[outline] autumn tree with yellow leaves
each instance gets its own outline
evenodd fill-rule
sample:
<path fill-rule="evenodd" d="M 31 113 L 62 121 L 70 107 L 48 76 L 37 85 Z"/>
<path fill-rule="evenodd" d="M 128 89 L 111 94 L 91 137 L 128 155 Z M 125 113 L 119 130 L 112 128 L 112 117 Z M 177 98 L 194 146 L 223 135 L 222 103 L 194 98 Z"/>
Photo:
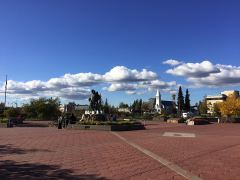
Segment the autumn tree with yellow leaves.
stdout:
<path fill-rule="evenodd" d="M 220 111 L 222 116 L 229 117 L 233 117 L 240 116 L 240 98 L 233 95 L 231 96 L 229 96 L 226 100 L 226 101 L 219 103 L 217 105 Z"/>

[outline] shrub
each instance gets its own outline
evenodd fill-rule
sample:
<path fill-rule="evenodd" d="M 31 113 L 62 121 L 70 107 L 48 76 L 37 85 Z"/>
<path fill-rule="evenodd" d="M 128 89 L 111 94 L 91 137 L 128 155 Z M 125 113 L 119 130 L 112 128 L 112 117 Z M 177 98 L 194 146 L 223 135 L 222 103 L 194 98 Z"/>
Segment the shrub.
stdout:
<path fill-rule="evenodd" d="M 15 108 L 11 107 L 12 108 L 7 108 L 9 109 L 5 110 L 5 112 L 4 112 L 7 118 L 14 117 L 16 117 L 21 114 L 21 110 L 19 108 Z"/>

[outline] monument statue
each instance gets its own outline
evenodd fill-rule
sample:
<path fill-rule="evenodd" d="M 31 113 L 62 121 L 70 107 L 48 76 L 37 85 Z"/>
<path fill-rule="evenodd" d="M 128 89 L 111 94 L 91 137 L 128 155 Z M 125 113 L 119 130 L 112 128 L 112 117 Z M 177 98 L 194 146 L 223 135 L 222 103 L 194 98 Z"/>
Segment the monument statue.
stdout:
<path fill-rule="evenodd" d="M 96 113 L 100 113 L 102 101 L 101 98 L 101 93 L 100 95 L 97 91 L 93 90 L 90 92 L 92 93 L 90 98 L 89 99 L 89 106 L 91 111 L 94 111 L 94 115 Z"/>

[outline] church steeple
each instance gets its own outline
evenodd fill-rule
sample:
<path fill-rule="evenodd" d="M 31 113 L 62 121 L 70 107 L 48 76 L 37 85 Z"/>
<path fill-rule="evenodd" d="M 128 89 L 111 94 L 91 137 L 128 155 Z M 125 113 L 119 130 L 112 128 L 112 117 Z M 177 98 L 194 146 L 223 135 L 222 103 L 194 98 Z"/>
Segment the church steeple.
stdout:
<path fill-rule="evenodd" d="M 156 97 L 160 97 L 161 96 L 158 88 L 157 90 Z"/>
<path fill-rule="evenodd" d="M 155 108 L 157 112 L 161 113 L 161 95 L 159 90 L 157 89 L 156 97 L 156 101 Z"/>

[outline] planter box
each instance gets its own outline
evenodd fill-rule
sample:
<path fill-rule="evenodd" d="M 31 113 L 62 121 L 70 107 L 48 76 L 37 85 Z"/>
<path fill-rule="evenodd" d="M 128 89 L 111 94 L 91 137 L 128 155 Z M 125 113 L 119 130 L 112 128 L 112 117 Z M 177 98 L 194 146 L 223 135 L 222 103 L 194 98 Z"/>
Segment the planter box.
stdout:
<path fill-rule="evenodd" d="M 153 117 L 153 119 L 151 120 L 156 121 L 167 121 L 167 117 L 163 117 L 157 116 L 158 117 Z"/>
<path fill-rule="evenodd" d="M 195 125 L 194 122 L 195 121 L 187 121 L 187 125 L 192 125 L 190 126 Z"/>
<path fill-rule="evenodd" d="M 167 123 L 178 123 L 178 120 L 169 119 L 168 121 L 167 119 Z"/>
<path fill-rule="evenodd" d="M 209 124 L 209 121 L 205 118 L 192 118 L 186 121 L 187 125 L 204 125 Z"/>
<path fill-rule="evenodd" d="M 77 124 L 73 125 L 69 125 L 68 128 L 69 129 L 73 129 L 88 130 L 92 130 L 109 131 L 124 131 L 137 130 L 141 130 L 145 129 L 144 125 L 138 124 L 140 125 L 84 125 Z"/>
<path fill-rule="evenodd" d="M 183 123 L 184 122 L 182 118 L 170 118 L 172 119 L 168 119 L 167 122 L 168 123 Z"/>
<path fill-rule="evenodd" d="M 5 123 L 0 123 L 0 128 L 7 128 L 7 124 Z"/>
<path fill-rule="evenodd" d="M 220 123 L 240 123 L 240 118 L 226 118 L 222 117 L 221 119 L 220 117 Z"/>

